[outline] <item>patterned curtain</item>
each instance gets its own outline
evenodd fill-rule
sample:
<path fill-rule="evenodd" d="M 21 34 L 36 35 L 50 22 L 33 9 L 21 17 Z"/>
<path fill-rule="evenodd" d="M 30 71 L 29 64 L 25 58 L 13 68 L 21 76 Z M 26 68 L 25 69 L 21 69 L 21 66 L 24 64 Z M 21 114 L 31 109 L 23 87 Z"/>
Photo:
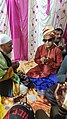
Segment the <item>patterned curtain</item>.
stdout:
<path fill-rule="evenodd" d="M 64 30 L 66 24 L 67 14 L 67 7 L 66 9 L 67 4 L 67 0 L 31 0 L 33 1 L 29 0 L 29 11 L 28 16 L 29 22 L 28 20 L 29 29 L 29 33 L 28 31 L 29 35 L 28 44 L 29 45 L 28 50 L 28 55 L 29 59 L 33 59 L 36 51 L 37 47 L 43 43 L 42 40 L 43 39 L 42 32 L 43 28 L 47 25 L 53 25 L 55 27 L 60 27 Z"/>
<path fill-rule="evenodd" d="M 0 34 L 3 33 L 7 33 L 5 34 L 11 35 L 10 30 L 8 19 L 7 10 L 6 4 L 5 0 L 0 0 Z"/>
<path fill-rule="evenodd" d="M 42 38 L 43 40 L 42 32 L 43 28 L 47 25 L 53 25 L 55 27 L 60 27 L 64 30 L 66 28 L 67 10 L 66 5 L 67 7 L 67 0 L 0 0 L 0 34 L 2 33 L 6 33 L 10 35 L 12 38 L 13 42 L 14 56 L 14 60 L 30 60 L 34 59 L 34 57 L 36 50 L 39 45 L 43 44 Z"/>
<path fill-rule="evenodd" d="M 9 24 L 7 12 L 6 1 L 4 0 L 0 0 L 0 34 L 4 33 L 9 35 L 11 37 L 10 25 Z M 13 49 L 10 55 L 9 55 L 11 58 L 12 60 L 14 56 L 13 57 L 14 53 L 13 55 Z"/>

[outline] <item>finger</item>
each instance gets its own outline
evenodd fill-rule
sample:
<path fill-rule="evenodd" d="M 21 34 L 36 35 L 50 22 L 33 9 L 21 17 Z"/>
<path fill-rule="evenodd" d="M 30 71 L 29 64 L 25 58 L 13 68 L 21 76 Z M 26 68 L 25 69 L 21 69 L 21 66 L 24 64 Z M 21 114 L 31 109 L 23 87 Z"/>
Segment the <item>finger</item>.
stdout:
<path fill-rule="evenodd" d="M 54 93 L 56 98 L 57 95 L 58 97 L 58 94 L 57 94 L 60 87 L 60 84 L 58 83 Z"/>

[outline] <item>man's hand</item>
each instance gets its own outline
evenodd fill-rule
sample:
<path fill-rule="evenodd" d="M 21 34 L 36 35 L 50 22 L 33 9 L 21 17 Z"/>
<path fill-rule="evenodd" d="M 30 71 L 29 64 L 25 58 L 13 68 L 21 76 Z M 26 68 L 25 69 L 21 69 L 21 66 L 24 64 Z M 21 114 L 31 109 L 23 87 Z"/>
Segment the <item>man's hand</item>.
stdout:
<path fill-rule="evenodd" d="M 59 47 L 61 50 L 66 49 L 66 44 L 62 45 L 59 46 Z"/>
<path fill-rule="evenodd" d="M 44 63 L 45 64 L 46 64 L 50 62 L 50 58 L 45 58 Z"/>
<path fill-rule="evenodd" d="M 43 57 L 39 60 L 41 60 L 42 64 L 44 64 L 45 57 Z"/>
<path fill-rule="evenodd" d="M 63 103 L 65 98 L 65 94 L 67 90 L 67 82 L 66 82 L 62 84 L 58 83 L 58 84 L 55 91 L 55 95 L 57 102 L 59 106 L 62 106 Z"/>
<path fill-rule="evenodd" d="M 42 57 L 41 60 L 42 64 L 46 64 L 49 63 L 50 59 L 51 58 Z"/>

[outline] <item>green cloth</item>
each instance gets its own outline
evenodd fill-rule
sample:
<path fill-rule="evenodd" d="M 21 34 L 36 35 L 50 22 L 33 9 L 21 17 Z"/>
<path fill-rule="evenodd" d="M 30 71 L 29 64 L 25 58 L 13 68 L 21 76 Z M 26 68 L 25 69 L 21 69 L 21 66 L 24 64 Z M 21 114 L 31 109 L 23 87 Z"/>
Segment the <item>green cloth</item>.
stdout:
<path fill-rule="evenodd" d="M 2 53 L 1 51 L 0 54 L 0 81 L 6 73 L 9 67 L 8 68 L 7 62 L 5 58 Z M 18 78 L 17 74 L 14 73 L 14 75 L 11 79 L 16 82 L 19 83 L 20 81 L 19 76 Z M 7 57 L 7 56 L 6 55 L 6 57 Z M 9 59 L 9 58 L 8 57 L 8 59 Z"/>

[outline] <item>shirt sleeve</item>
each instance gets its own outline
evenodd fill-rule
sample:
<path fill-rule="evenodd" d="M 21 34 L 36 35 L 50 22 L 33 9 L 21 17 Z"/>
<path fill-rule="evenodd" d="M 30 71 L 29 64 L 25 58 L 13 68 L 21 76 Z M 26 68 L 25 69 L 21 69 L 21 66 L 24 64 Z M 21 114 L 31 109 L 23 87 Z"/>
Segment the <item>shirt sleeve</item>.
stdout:
<path fill-rule="evenodd" d="M 63 59 L 62 56 L 62 51 L 58 48 L 55 49 L 56 53 L 55 51 L 56 55 L 55 53 L 55 61 L 52 60 L 54 59 L 50 59 L 50 61 L 47 65 L 51 67 L 51 68 L 55 68 L 58 69 L 59 68 L 61 64 Z"/>
<path fill-rule="evenodd" d="M 41 65 L 42 64 L 41 59 L 41 47 L 38 47 L 35 55 L 34 61 L 39 65 Z"/>

